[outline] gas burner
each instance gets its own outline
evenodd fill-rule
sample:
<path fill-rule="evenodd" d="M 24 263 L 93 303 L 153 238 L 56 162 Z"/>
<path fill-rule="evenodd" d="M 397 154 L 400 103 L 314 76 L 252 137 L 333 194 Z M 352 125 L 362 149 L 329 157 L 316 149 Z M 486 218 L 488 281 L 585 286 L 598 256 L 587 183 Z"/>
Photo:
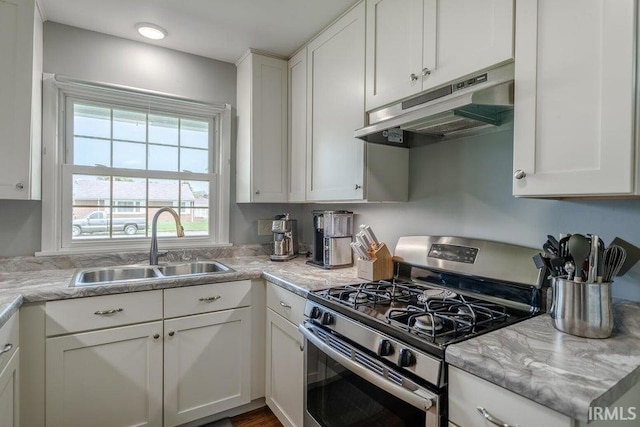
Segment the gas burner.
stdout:
<path fill-rule="evenodd" d="M 387 291 L 393 299 L 399 298 L 405 296 L 409 294 L 407 291 L 405 291 L 399 287 L 394 285 L 391 285 L 393 286 L 389 289 Z"/>
<path fill-rule="evenodd" d="M 474 312 L 472 308 L 468 305 L 460 305 L 456 307 L 452 307 L 457 310 L 455 312 L 460 315 L 467 316 L 474 316 Z"/>
<path fill-rule="evenodd" d="M 426 289 L 421 292 L 417 297 L 418 301 L 422 303 L 427 303 L 427 301 L 435 299 L 442 300 L 450 299 L 458 297 L 456 293 L 452 291 L 444 289 Z"/>
<path fill-rule="evenodd" d="M 413 326 L 416 330 L 429 332 L 442 330 L 443 326 L 442 321 L 436 317 L 432 315 L 428 314 L 424 314 L 416 317 L 414 317 L 415 322 Z"/>
<path fill-rule="evenodd" d="M 365 303 L 369 301 L 369 296 L 364 292 L 360 291 L 356 291 L 349 294 L 348 299 L 349 303 L 354 304 L 361 304 Z"/>

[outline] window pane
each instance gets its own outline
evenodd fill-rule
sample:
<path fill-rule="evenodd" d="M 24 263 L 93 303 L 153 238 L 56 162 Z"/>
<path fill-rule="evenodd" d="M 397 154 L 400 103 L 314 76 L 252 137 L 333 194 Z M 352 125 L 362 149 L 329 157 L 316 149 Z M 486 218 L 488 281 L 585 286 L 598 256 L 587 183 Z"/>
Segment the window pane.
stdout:
<path fill-rule="evenodd" d="M 206 150 L 184 148 L 180 148 L 180 155 L 181 171 L 188 171 L 196 173 L 208 173 L 208 151 Z"/>
<path fill-rule="evenodd" d="M 101 165 L 109 167 L 111 166 L 111 145 L 109 140 L 93 139 L 88 138 L 74 137 L 74 155 L 73 164 L 77 165 L 90 166 Z"/>
<path fill-rule="evenodd" d="M 145 159 L 146 155 L 146 144 L 122 142 L 118 141 L 113 141 L 113 167 L 117 168 L 140 169 L 146 169 Z"/>
<path fill-rule="evenodd" d="M 178 171 L 178 148 L 165 146 L 149 145 L 148 148 L 149 155 L 148 162 L 148 170 L 173 171 Z"/>
<path fill-rule="evenodd" d="M 71 231 L 73 240 L 81 239 L 110 238 L 110 209 L 99 207 L 74 207 Z"/>
<path fill-rule="evenodd" d="M 209 123 L 205 121 L 199 121 L 183 119 L 181 121 L 180 136 L 181 146 L 200 148 L 208 148 L 209 144 Z"/>
<path fill-rule="evenodd" d="M 171 180 L 149 179 L 149 206 L 161 207 L 165 206 L 174 207 L 178 206 L 179 200 L 179 180 Z M 170 214 L 166 215 L 170 217 Z"/>
<path fill-rule="evenodd" d="M 110 206 L 110 177 L 106 176 L 101 176 L 83 175 L 73 174 L 72 197 L 72 205 L 77 206 L 83 205 L 86 206 Z"/>
<path fill-rule="evenodd" d="M 208 208 L 209 191 L 210 185 L 208 181 L 198 181 L 191 180 L 187 181 L 183 181 L 183 185 L 186 185 L 190 190 L 193 195 L 195 201 L 199 200 L 203 202 L 202 205 L 206 204 Z"/>
<path fill-rule="evenodd" d="M 157 236 L 170 236 L 175 237 L 177 236 L 176 225 L 174 218 L 169 212 L 164 212 L 160 214 L 157 220 Z M 147 218 L 150 230 L 148 235 L 151 235 L 152 220 L 154 216 L 158 211 L 159 207 L 150 207 Z M 175 212 L 178 212 L 177 208 Z"/>
<path fill-rule="evenodd" d="M 122 140 L 146 142 L 146 114 L 138 112 L 122 110 L 113 110 L 113 138 Z"/>
<path fill-rule="evenodd" d="M 178 145 L 178 119 L 174 117 L 161 116 L 157 115 L 149 115 L 149 142 L 152 143 L 170 145 Z"/>
<path fill-rule="evenodd" d="M 117 205 L 117 201 L 135 201 L 140 203 L 140 206 L 146 206 L 146 178 L 119 177 L 113 177 L 113 194 L 114 206 Z"/>
<path fill-rule="evenodd" d="M 110 138 L 111 134 L 111 110 L 108 108 L 79 104 L 74 104 L 74 112 L 73 123 L 74 135 L 79 136 L 88 136 Z"/>
<path fill-rule="evenodd" d="M 193 207 L 188 208 L 182 208 L 180 211 L 181 221 L 185 231 L 185 236 L 205 236 L 209 235 L 209 208 Z"/>

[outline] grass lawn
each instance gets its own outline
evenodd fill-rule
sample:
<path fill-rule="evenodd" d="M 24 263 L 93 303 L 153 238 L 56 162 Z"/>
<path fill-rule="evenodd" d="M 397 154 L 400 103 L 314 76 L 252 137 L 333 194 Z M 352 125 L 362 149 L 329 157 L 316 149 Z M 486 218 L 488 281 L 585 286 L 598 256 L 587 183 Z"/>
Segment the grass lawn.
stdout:
<path fill-rule="evenodd" d="M 185 231 L 208 231 L 208 222 L 203 221 L 201 222 L 182 222 Z M 175 231 L 176 227 L 174 221 L 168 222 L 157 222 L 157 230 L 160 232 L 166 232 Z"/>

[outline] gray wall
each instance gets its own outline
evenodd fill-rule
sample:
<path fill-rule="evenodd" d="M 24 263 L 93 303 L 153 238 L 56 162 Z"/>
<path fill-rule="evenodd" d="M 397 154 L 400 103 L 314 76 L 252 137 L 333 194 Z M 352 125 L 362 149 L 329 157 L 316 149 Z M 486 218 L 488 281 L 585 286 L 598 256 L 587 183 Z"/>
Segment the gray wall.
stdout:
<path fill-rule="evenodd" d="M 608 245 L 616 235 L 640 247 L 640 200 L 592 201 L 566 201 L 531 199 L 519 199 L 512 196 L 512 131 L 493 134 L 420 147 L 412 148 L 410 159 L 410 202 L 400 204 L 364 204 L 306 205 L 304 215 L 304 240 L 312 240 L 312 209 L 333 209 L 340 208 L 355 211 L 355 225 L 366 223 L 371 225 L 379 238 L 394 247 L 400 235 L 449 235 L 484 238 L 540 248 L 549 233 L 555 235 L 562 232 L 599 234 Z M 616 280 L 613 295 L 640 301 L 640 267 L 636 266 L 624 277 Z"/>

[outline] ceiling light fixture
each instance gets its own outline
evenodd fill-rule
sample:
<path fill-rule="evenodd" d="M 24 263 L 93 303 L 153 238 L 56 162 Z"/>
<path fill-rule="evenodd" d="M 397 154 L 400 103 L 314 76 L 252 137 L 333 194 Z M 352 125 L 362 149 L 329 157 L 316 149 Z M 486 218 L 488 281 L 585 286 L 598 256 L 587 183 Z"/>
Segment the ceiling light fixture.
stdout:
<path fill-rule="evenodd" d="M 149 23 L 139 23 L 135 25 L 139 34 L 149 39 L 156 40 L 160 40 L 167 36 L 167 32 L 163 28 L 157 25 Z"/>

